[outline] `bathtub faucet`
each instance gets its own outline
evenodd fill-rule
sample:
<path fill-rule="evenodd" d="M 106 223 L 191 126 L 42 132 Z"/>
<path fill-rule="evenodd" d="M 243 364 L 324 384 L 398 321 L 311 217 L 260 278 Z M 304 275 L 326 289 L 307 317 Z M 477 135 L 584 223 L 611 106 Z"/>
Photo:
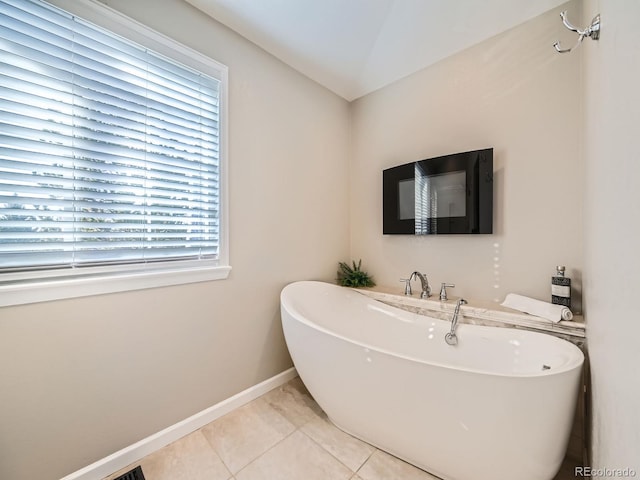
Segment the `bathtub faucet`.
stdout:
<path fill-rule="evenodd" d="M 421 298 L 427 298 L 431 296 L 431 288 L 429 285 L 427 277 L 418 271 L 414 271 L 410 277 L 410 281 L 416 277 L 420 278 L 421 284 Z"/>
<path fill-rule="evenodd" d="M 448 345 L 457 345 L 458 340 L 455 332 L 457 327 L 460 306 L 469 303 L 465 300 L 461 298 L 456 302 L 454 313 L 452 319 L 452 323 L 450 332 L 445 335 L 445 340 Z"/>

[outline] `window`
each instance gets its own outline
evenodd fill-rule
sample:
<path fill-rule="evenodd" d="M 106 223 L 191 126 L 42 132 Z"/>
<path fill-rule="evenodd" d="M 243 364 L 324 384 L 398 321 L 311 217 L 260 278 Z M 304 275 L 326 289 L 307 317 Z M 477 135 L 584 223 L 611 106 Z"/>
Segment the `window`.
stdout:
<path fill-rule="evenodd" d="M 224 123 L 226 68 L 104 7 L 79 1 L 89 14 L 142 41 L 132 41 L 38 0 L 0 0 L 0 167 L 0 305 L 220 278 L 229 275 L 225 229 Z M 31 295 L 40 285 L 45 287 L 39 294 Z"/>

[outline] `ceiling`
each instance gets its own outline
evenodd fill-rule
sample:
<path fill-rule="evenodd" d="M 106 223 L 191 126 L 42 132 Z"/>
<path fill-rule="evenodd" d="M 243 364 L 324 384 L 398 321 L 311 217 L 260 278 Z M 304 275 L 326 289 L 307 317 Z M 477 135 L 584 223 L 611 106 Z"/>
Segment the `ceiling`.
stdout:
<path fill-rule="evenodd" d="M 565 0 L 259 0 L 185 0 L 195 7 L 219 21 L 297 70 L 348 100 L 352 100 L 378 89 L 453 54 L 509 29 L 562 4 Z"/>

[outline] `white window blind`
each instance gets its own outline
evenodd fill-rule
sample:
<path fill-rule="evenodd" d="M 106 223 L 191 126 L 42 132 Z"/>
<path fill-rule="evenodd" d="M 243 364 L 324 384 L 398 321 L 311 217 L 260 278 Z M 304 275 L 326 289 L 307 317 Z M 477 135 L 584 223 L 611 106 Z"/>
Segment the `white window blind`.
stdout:
<path fill-rule="evenodd" d="M 44 3 L 28 0 L 0 0 L 0 273 L 30 270 L 218 258 L 220 246 L 220 80 L 175 62 Z"/>

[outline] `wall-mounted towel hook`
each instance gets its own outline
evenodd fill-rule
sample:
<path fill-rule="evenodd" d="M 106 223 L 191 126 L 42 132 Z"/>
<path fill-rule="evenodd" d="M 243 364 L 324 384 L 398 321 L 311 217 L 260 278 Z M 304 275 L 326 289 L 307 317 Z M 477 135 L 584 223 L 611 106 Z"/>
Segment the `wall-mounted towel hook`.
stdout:
<path fill-rule="evenodd" d="M 599 40 L 600 28 L 600 16 L 599 14 L 594 17 L 589 27 L 585 30 L 581 30 L 575 27 L 567 20 L 566 16 L 567 12 L 563 11 L 560 15 L 565 26 L 568 29 L 579 34 L 577 43 L 572 47 L 568 49 L 562 49 L 559 42 L 554 43 L 553 45 L 557 52 L 562 53 L 566 53 L 570 52 L 578 46 L 582 42 L 585 37 L 589 37 L 595 40 Z"/>

